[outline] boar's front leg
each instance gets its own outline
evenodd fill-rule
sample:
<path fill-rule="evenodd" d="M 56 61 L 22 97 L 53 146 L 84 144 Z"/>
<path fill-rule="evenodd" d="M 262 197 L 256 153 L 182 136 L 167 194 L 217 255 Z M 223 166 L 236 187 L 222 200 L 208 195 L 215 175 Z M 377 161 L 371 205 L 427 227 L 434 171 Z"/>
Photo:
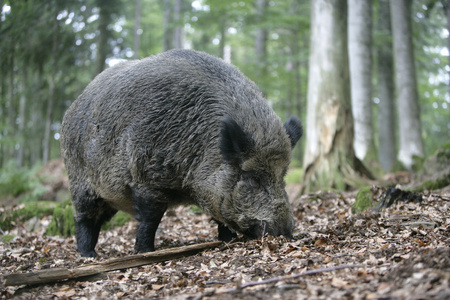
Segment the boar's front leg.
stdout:
<path fill-rule="evenodd" d="M 77 242 L 77 249 L 82 257 L 96 257 L 95 247 L 97 243 L 101 226 L 113 216 L 117 211 L 116 209 L 112 208 L 101 199 L 89 199 L 86 195 L 85 199 L 79 199 L 73 203 L 76 212 L 75 223 Z"/>
<path fill-rule="evenodd" d="M 160 222 L 164 214 L 168 207 L 166 200 L 167 196 L 161 191 L 150 189 L 141 189 L 135 186 L 131 186 L 132 196 L 134 204 L 134 208 L 136 215 L 135 217 L 140 223 L 137 230 L 135 248 L 135 253 L 141 253 L 153 251 L 155 250 L 154 245 L 155 235 Z"/>

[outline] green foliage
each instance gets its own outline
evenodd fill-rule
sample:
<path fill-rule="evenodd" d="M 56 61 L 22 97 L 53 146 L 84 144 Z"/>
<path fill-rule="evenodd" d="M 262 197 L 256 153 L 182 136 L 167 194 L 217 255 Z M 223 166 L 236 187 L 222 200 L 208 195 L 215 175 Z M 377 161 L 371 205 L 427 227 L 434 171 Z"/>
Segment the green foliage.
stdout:
<path fill-rule="evenodd" d="M 301 182 L 303 175 L 303 170 L 300 168 L 291 168 L 288 172 L 285 178 L 286 185 L 287 184 L 297 184 Z"/>
<path fill-rule="evenodd" d="M 73 209 L 70 201 L 66 201 L 60 204 L 56 207 L 54 209 L 52 216 L 52 220 L 47 229 L 45 234 L 49 235 L 58 236 L 71 236 L 75 234 L 75 223 L 73 215 Z"/>
<path fill-rule="evenodd" d="M 1 235 L 1 240 L 2 242 L 7 243 L 11 242 L 15 237 L 15 235 L 6 234 L 2 236 Z"/>
<path fill-rule="evenodd" d="M 371 190 L 370 187 L 364 187 L 359 190 L 356 196 L 356 200 L 354 204 L 352 206 L 352 213 L 359 213 L 364 211 L 369 208 L 373 207 L 376 203 L 373 203 L 373 195 Z"/>
<path fill-rule="evenodd" d="M 15 161 L 10 160 L 0 171 L 0 197 L 5 197 L 10 196 L 15 197 L 19 197 L 19 202 L 31 202 L 40 200 L 43 194 L 47 192 L 47 188 L 42 183 L 41 179 L 37 175 L 40 165 L 35 165 L 32 169 L 24 168 L 17 168 Z"/>
<path fill-rule="evenodd" d="M 116 227 L 120 227 L 122 226 L 129 221 L 132 220 L 132 217 L 126 213 L 121 211 L 119 211 L 111 220 L 107 222 L 102 226 L 102 230 L 107 230 L 112 229 Z"/>
<path fill-rule="evenodd" d="M 16 197 L 30 190 L 30 182 L 29 184 L 30 171 L 23 168 L 17 168 L 14 161 L 9 161 L 0 171 L 0 196 L 5 196 L 10 195 Z"/>
<path fill-rule="evenodd" d="M 34 202 L 23 204 L 17 207 L 13 207 L 8 209 L 3 210 L 0 215 L 0 229 L 4 231 L 9 230 L 13 228 L 19 224 L 24 222 L 30 219 L 35 216 L 40 218 L 51 215 L 58 204 L 54 202 L 43 201 Z"/>
<path fill-rule="evenodd" d="M 450 185 L 450 173 L 445 175 L 434 180 L 427 180 L 423 182 L 418 186 L 412 189 L 413 192 L 422 192 L 426 190 L 435 190 L 443 188 L 449 185 Z"/>

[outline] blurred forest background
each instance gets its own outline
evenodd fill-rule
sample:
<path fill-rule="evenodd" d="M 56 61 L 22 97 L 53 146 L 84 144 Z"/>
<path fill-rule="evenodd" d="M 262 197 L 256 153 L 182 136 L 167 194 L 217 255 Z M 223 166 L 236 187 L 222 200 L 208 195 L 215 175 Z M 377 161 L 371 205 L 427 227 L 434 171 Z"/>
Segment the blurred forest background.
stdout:
<path fill-rule="evenodd" d="M 174 48 L 188 48 L 208 52 L 234 64 L 259 86 L 276 112 L 284 120 L 296 114 L 304 121 L 306 137 L 296 151 L 293 166 L 309 168 L 310 152 L 315 150 L 307 145 L 314 135 L 311 105 L 316 94 L 328 86 L 335 84 L 342 89 L 351 88 L 351 94 L 342 94 L 344 107 L 350 107 L 352 97 L 353 115 L 341 122 L 351 130 L 355 154 L 374 175 L 401 169 L 414 169 L 414 158 L 422 159 L 431 154 L 440 146 L 450 141 L 450 122 L 449 47 L 450 9 L 447 0 L 398 0 L 390 2 L 386 0 L 347 1 L 339 0 L 277 0 L 59 0 L 2 0 L 0 26 L 0 176 L 10 176 L 18 170 L 28 170 L 59 157 L 59 129 L 64 112 L 94 77 L 104 69 L 122 60 L 141 58 Z M 313 79 L 325 58 L 316 55 L 324 49 L 331 52 L 338 49 L 327 66 L 338 70 L 336 77 L 331 77 L 314 86 Z M 330 122 L 326 112 L 316 116 L 316 122 Z M 408 51 L 405 67 L 401 52 Z M 411 114 L 405 108 L 418 106 Z M 326 6 L 335 9 L 327 16 Z"/>

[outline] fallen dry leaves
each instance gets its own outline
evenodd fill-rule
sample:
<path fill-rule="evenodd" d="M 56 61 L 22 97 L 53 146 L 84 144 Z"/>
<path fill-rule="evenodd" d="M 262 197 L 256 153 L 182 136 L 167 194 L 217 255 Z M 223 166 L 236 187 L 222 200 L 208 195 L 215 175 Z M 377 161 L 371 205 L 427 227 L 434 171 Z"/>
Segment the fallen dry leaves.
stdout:
<path fill-rule="evenodd" d="M 328 191 L 305 195 L 292 200 L 297 222 L 294 239 L 266 236 L 258 240 L 248 241 L 241 239 L 230 244 L 189 257 L 130 269 L 115 271 L 82 279 L 38 286 L 0 287 L 0 298 L 35 299 L 134 299 L 138 298 L 153 299 L 335 299 L 450 299 L 450 192 L 446 190 L 425 193 L 423 203 L 398 203 L 378 214 L 364 213 L 356 215 L 351 214 L 351 205 L 354 201 L 354 193 L 337 194 Z M 0 247 L 0 265 L 1 273 L 27 272 L 51 268 L 72 268 L 94 261 L 78 257 L 74 238 L 44 237 L 41 232 L 30 232 L 25 229 L 27 224 L 22 224 L 7 233 L 17 236 L 10 242 L 1 242 Z M 217 226 L 205 215 L 196 213 L 187 207 L 178 207 L 164 217 L 157 234 L 156 246 L 160 249 L 216 240 Z M 137 222 L 130 222 L 122 227 L 102 232 L 97 247 L 99 255 L 98 260 L 129 255 L 133 252 L 134 240 Z M 46 225 L 49 220 L 39 220 Z"/>

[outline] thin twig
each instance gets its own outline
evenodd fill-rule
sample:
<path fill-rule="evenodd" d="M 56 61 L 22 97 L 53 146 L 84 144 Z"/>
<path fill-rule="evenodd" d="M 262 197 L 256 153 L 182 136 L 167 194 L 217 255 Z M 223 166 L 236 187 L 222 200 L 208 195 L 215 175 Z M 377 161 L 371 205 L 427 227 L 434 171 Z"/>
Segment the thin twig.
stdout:
<path fill-rule="evenodd" d="M 232 293 L 243 289 L 249 287 L 267 284 L 277 283 L 277 282 L 294 279 L 326 272 L 331 272 L 343 269 L 354 268 L 362 267 L 361 265 L 342 265 L 338 266 L 325 268 L 321 268 L 310 270 L 295 274 L 277 277 L 259 281 L 251 281 L 247 283 L 241 284 L 236 287 L 230 288 L 224 291 L 209 291 L 199 295 L 192 299 L 196 300 L 200 300 L 204 297 L 211 296 L 215 294 L 223 294 Z"/>

